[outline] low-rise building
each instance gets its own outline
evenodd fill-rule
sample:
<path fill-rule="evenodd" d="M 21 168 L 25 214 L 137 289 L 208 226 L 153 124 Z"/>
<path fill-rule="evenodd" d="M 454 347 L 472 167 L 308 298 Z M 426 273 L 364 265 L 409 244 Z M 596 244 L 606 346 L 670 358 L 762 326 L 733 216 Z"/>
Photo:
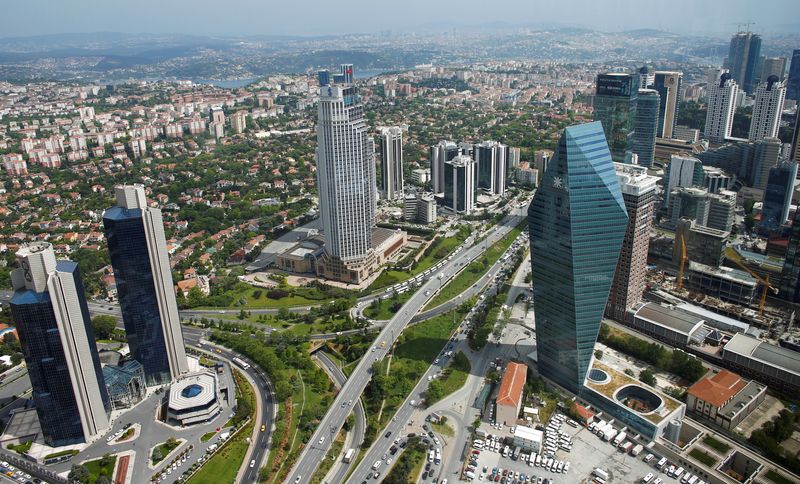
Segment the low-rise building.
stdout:
<path fill-rule="evenodd" d="M 515 425 L 522 407 L 523 391 L 527 375 L 527 366 L 523 364 L 514 362 L 510 362 L 504 372 L 496 402 L 496 421 L 505 425 Z"/>
<path fill-rule="evenodd" d="M 720 427 L 733 432 L 738 424 L 760 405 L 766 394 L 766 386 L 755 382 L 746 380 L 734 373 L 724 369 L 719 372 L 703 378 L 687 389 L 687 410 L 702 418 L 712 421 Z"/>
<path fill-rule="evenodd" d="M 518 425 L 514 430 L 513 435 L 513 446 L 520 448 L 523 452 L 534 452 L 538 453 L 541 449 L 543 438 L 543 431 L 520 425 Z"/>
<path fill-rule="evenodd" d="M 797 394 L 800 390 L 800 353 L 759 340 L 751 336 L 737 333 L 726 343 L 721 352 L 723 361 L 726 365 L 740 373 L 753 378 L 778 390 L 791 394 Z"/>

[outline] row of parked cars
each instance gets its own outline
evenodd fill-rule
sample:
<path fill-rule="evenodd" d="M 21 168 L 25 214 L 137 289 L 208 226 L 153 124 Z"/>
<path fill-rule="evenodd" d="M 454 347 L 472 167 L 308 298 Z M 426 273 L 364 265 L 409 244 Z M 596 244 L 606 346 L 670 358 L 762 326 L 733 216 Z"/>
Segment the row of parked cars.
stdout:
<path fill-rule="evenodd" d="M 26 473 L 20 469 L 16 468 L 7 461 L 2 461 L 0 464 L 0 468 L 3 474 L 9 478 L 21 483 L 47 484 L 46 482 L 42 481 L 37 478 L 33 478 L 30 474 Z"/>

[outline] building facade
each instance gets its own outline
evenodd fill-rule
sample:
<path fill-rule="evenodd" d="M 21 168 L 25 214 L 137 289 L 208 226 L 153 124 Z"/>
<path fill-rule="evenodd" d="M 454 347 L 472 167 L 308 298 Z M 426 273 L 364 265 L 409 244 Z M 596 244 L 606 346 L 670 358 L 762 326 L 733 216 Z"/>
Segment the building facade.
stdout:
<path fill-rule="evenodd" d="M 638 157 L 638 164 L 642 166 L 648 167 L 652 166 L 654 158 L 656 137 L 659 125 L 659 107 L 661 103 L 661 98 L 657 90 L 649 89 L 640 89 L 638 95 L 635 127 L 632 150 Z"/>
<path fill-rule="evenodd" d="M 84 442 L 108 428 L 111 406 L 101 368 L 83 285 L 77 264 L 70 261 L 57 261 L 52 246 L 48 243 L 40 242 L 21 248 L 16 255 L 20 267 L 12 272 L 12 284 L 15 291 L 10 302 L 10 306 L 32 387 L 32 396 L 45 442 L 53 447 Z"/>
<path fill-rule="evenodd" d="M 455 142 L 442 140 L 437 145 L 431 146 L 429 151 L 431 180 L 433 192 L 437 194 L 444 192 L 444 182 L 445 162 L 449 161 L 461 154 L 461 149 Z"/>
<path fill-rule="evenodd" d="M 734 81 L 748 94 L 752 94 L 759 73 L 758 69 L 761 52 L 761 36 L 748 31 L 749 32 L 738 32 L 731 38 L 728 55 L 725 62 L 725 67 L 729 70 Z"/>
<path fill-rule="evenodd" d="M 371 151 L 366 121 L 358 92 L 354 86 L 347 84 L 335 84 L 324 87 L 321 91 L 318 109 L 317 138 L 317 179 L 320 202 L 320 213 L 325 241 L 325 253 L 322 266 L 326 277 L 351 282 L 367 277 L 371 273 L 375 258 L 371 257 L 372 247 L 372 229 L 375 223 L 376 203 L 376 189 L 374 155 Z"/>
<path fill-rule="evenodd" d="M 477 175 L 477 187 L 487 193 L 501 195 L 505 193 L 507 182 L 506 178 L 508 173 L 507 163 L 508 147 L 495 141 L 485 141 L 473 146 L 473 155 L 476 163 Z"/>
<path fill-rule="evenodd" d="M 648 175 L 646 167 L 615 163 L 614 165 L 628 216 L 628 222 L 610 292 L 606 309 L 607 316 L 618 321 L 623 321 L 628 310 L 641 300 L 646 284 L 646 268 L 650 234 L 649 232 L 654 212 L 656 191 L 657 177 Z"/>
<path fill-rule="evenodd" d="M 768 78 L 765 82 L 759 84 L 755 92 L 755 99 L 749 133 L 749 142 L 759 141 L 766 138 L 777 138 L 786 92 L 786 88 L 784 83 L 780 81 L 778 77 L 773 75 Z"/>
<path fill-rule="evenodd" d="M 475 206 L 477 192 L 476 179 L 476 163 L 470 156 L 464 155 L 459 155 L 445 163 L 444 174 L 444 205 L 448 208 L 457 213 L 463 213 L 468 214 L 474 210 Z"/>
<path fill-rule="evenodd" d="M 621 72 L 612 72 L 597 75 L 596 92 L 594 100 L 594 120 L 602 123 L 603 128 L 612 157 L 614 162 L 630 162 L 633 146 L 639 85 L 639 76 Z"/>
<path fill-rule="evenodd" d="M 764 194 L 761 215 L 760 227 L 766 230 L 772 230 L 787 222 L 791 205 L 798 170 L 798 166 L 796 162 L 788 161 L 780 164 L 770 169 L 767 185 Z"/>
<path fill-rule="evenodd" d="M 127 338 L 132 357 L 143 365 L 148 387 L 168 383 L 189 370 L 186 356 L 177 304 L 167 250 L 161 211 L 148 206 L 143 185 L 127 185 L 115 187 L 117 205 L 105 211 L 103 221 L 111 263 L 114 271 L 118 296 Z"/>
<path fill-rule="evenodd" d="M 667 71 L 656 71 L 654 76 L 653 89 L 659 93 L 660 99 L 657 134 L 658 138 L 673 138 L 675 129 L 677 125 L 679 103 L 681 99 L 682 81 L 683 72 Z"/>
<path fill-rule="evenodd" d="M 404 181 L 403 168 L 403 141 L 402 128 L 395 126 L 393 127 L 382 127 L 378 129 L 379 133 L 378 142 L 380 153 L 381 175 L 381 188 L 382 194 L 385 199 L 391 200 L 402 198 L 403 194 Z"/>
<path fill-rule="evenodd" d="M 709 82 L 706 120 L 704 133 L 706 138 L 710 141 L 716 143 L 723 143 L 726 139 L 731 137 L 734 116 L 739 87 L 735 80 L 732 77 L 730 73 L 723 71 L 719 71 L 716 79 Z"/>
<path fill-rule="evenodd" d="M 702 185 L 704 178 L 704 174 L 702 162 L 698 159 L 692 156 L 676 155 L 672 155 L 669 163 L 665 171 L 664 196 L 665 205 L 669 207 L 671 192 L 680 187 L 689 187 Z"/>
<path fill-rule="evenodd" d="M 607 300 L 627 225 L 627 212 L 601 123 L 595 122 L 566 128 L 559 141 L 557 155 L 551 162 L 529 207 L 528 213 L 534 286 L 536 329 L 538 344 L 538 368 L 540 375 L 577 394 L 585 378 Z"/>
<path fill-rule="evenodd" d="M 794 49 L 787 78 L 787 89 L 786 98 L 800 102 L 800 49 Z"/>

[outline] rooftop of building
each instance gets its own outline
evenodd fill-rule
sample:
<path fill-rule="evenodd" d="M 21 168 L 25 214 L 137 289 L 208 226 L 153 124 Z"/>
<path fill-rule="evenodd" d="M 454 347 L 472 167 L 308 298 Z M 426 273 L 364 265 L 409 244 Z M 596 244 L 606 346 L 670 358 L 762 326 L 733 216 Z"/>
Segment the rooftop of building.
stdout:
<path fill-rule="evenodd" d="M 642 166 L 614 162 L 614 166 L 620 185 L 621 190 L 623 194 L 628 194 L 637 196 L 655 189 L 658 181 L 658 177 L 652 176 L 647 174 L 647 168 Z"/>
<path fill-rule="evenodd" d="M 748 382 L 735 373 L 723 369 L 719 372 L 710 376 L 706 376 L 688 388 L 687 392 L 695 397 L 716 407 L 720 407 L 747 386 Z"/>
<path fill-rule="evenodd" d="M 523 364 L 514 362 L 510 362 L 505 369 L 496 401 L 497 405 L 510 405 L 515 407 L 519 407 L 521 403 L 523 389 L 526 381 L 527 371 L 527 366 Z"/>
<path fill-rule="evenodd" d="M 723 266 L 719 267 L 715 267 L 696 262 L 690 261 L 689 266 L 690 271 L 691 271 L 722 279 L 742 285 L 752 286 L 754 288 L 758 285 L 758 281 L 752 276 L 744 271 Z"/>
<path fill-rule="evenodd" d="M 180 411 L 204 405 L 216 399 L 217 378 L 215 374 L 209 371 L 191 374 L 183 376 L 172 385 L 169 390 L 169 408 L 173 410 Z"/>
<path fill-rule="evenodd" d="M 730 232 L 720 230 L 695 223 L 692 223 L 691 227 L 691 231 L 698 234 L 714 237 L 720 239 L 727 239 L 730 234 Z"/>
<path fill-rule="evenodd" d="M 652 323 L 680 333 L 689 337 L 703 325 L 704 320 L 696 315 L 692 314 L 677 307 L 658 304 L 659 303 L 650 302 L 641 305 L 635 312 L 636 317 L 641 318 Z"/>
<path fill-rule="evenodd" d="M 757 360 L 767 365 L 800 375 L 800 353 L 793 351 L 793 350 L 770 344 L 747 335 L 736 333 L 723 348 L 723 352 L 730 352 Z"/>
<path fill-rule="evenodd" d="M 513 433 L 514 437 L 526 440 L 537 442 L 541 442 L 543 439 L 543 431 L 521 425 L 517 425 Z"/>

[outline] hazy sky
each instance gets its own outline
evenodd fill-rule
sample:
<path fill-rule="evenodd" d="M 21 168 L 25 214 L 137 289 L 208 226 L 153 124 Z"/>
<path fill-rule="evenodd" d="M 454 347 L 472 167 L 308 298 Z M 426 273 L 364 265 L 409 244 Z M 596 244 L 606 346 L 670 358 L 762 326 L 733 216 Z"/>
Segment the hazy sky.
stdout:
<path fill-rule="evenodd" d="M 737 23 L 752 21 L 757 22 L 751 29 L 757 32 L 800 32 L 800 0 L 469 0 L 342 0 L 336 1 L 302 0 L 1 0 L 0 38 L 58 33 L 97 32 L 219 34 L 277 34 L 312 35 L 369 32 L 384 30 L 409 30 L 440 25 L 445 29 L 494 22 L 520 24 L 589 27 L 610 31 L 638 28 L 656 28 L 670 31 L 720 34 L 735 31 Z"/>

